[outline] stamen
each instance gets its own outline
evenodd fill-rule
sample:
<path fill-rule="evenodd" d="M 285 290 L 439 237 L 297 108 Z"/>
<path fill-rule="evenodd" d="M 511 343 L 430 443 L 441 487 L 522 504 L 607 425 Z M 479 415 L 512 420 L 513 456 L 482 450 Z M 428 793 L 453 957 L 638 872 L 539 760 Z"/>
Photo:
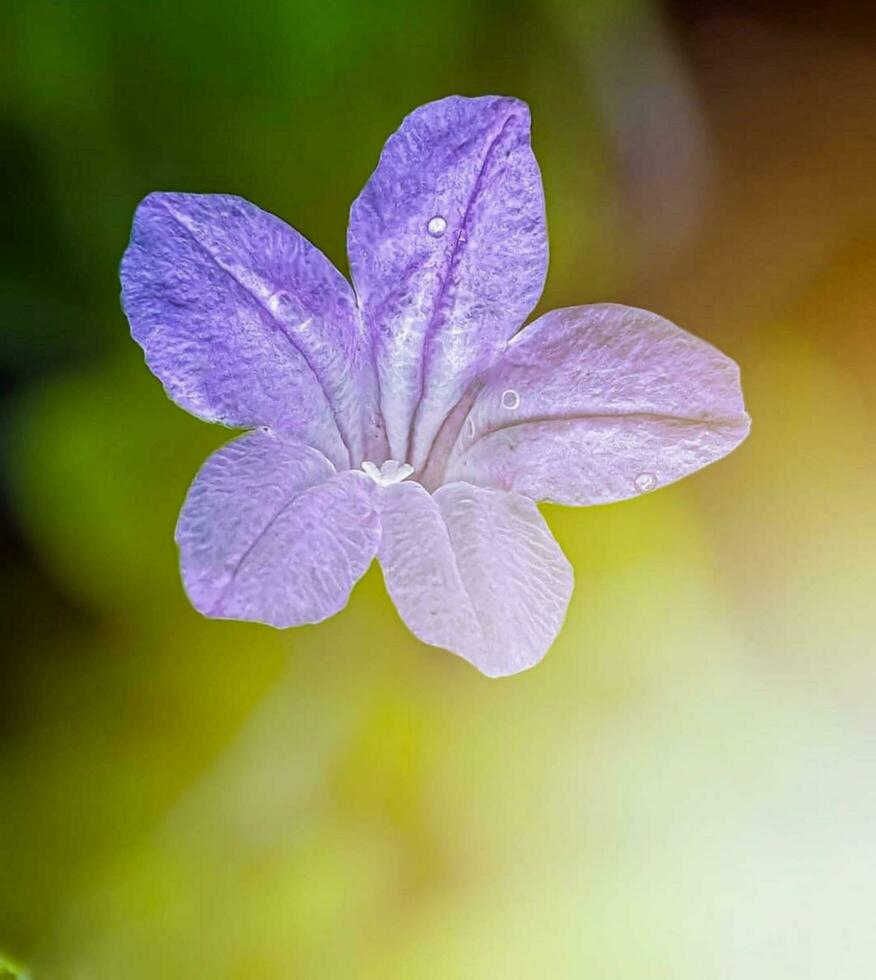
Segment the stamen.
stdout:
<path fill-rule="evenodd" d="M 379 467 L 371 461 L 366 460 L 361 463 L 361 470 L 380 486 L 388 486 L 403 481 L 413 474 L 414 468 L 409 464 L 390 459 L 386 461 Z"/>

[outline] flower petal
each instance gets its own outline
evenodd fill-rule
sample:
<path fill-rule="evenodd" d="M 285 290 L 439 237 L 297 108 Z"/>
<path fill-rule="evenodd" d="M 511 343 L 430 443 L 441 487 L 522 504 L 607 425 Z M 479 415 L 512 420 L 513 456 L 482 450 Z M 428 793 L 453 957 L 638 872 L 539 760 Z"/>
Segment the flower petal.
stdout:
<path fill-rule="evenodd" d="M 616 305 L 604 304 L 557 310 L 547 314 L 516 336 L 485 380 L 450 453 L 445 478 L 519 492 L 535 499 L 574 505 L 605 503 L 631 497 L 673 482 L 726 455 L 747 436 L 751 421 L 745 412 L 736 364 L 715 348 L 651 312 Z"/>
<path fill-rule="evenodd" d="M 487 490 L 462 483 L 446 485 L 431 495 L 417 483 L 403 482 L 383 489 L 378 498 L 383 534 L 378 553 L 388 591 L 408 628 L 422 641 L 451 650 L 489 676 L 508 675 L 531 667 L 541 659 L 560 630 L 572 591 L 574 574 L 534 503 L 520 494 Z"/>
<path fill-rule="evenodd" d="M 383 413 L 392 457 L 420 468 L 442 421 L 475 375 L 490 361 L 533 309 L 542 291 L 547 265 L 547 241 L 541 177 L 530 146 L 529 108 L 518 100 L 499 97 L 466 98 L 451 97 L 421 107 L 406 118 L 384 148 L 377 168 L 351 209 L 347 253 L 366 322 L 374 334 Z"/>
<path fill-rule="evenodd" d="M 122 262 L 123 303 L 135 339 L 143 347 L 149 365 L 176 403 L 204 419 L 242 427 L 267 424 L 319 449 L 341 469 L 362 460 L 364 417 L 376 411 L 376 378 L 351 287 L 324 255 L 281 220 L 234 195 L 150 194 L 137 209 L 130 244 Z"/>
<path fill-rule="evenodd" d="M 379 536 L 379 523 L 373 503 L 373 482 L 360 472 L 337 472 L 319 451 L 293 442 L 280 434 L 259 431 L 244 435 L 218 450 L 204 464 L 189 492 L 176 529 L 184 585 L 193 604 L 202 614 L 216 618 L 254 620 L 280 628 L 321 621 L 343 608 L 356 581 L 365 573 L 375 554 Z"/>

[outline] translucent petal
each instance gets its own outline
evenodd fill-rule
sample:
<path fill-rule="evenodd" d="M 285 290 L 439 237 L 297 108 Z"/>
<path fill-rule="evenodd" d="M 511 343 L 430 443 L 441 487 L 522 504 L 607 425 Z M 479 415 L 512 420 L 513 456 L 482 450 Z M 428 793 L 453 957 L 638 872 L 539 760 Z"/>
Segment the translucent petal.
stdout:
<path fill-rule="evenodd" d="M 547 241 L 541 176 L 530 146 L 529 108 L 517 100 L 492 96 L 477 98 L 450 97 L 424 106 L 409 115 L 384 147 L 377 169 L 352 207 L 348 236 L 349 263 L 365 319 L 374 336 L 382 407 L 392 457 L 421 467 L 443 420 L 467 386 L 526 319 L 541 295 L 547 266 Z"/>
<path fill-rule="evenodd" d="M 176 531 L 184 583 L 193 605 L 205 615 L 217 618 L 253 620 L 280 627 L 319 622 L 344 608 L 354 583 L 365 573 L 375 554 L 379 537 L 379 523 L 373 500 L 374 483 L 361 472 L 338 472 L 320 452 L 272 432 L 253 432 L 225 445 L 207 460 L 190 489 Z"/>
<path fill-rule="evenodd" d="M 572 570 L 533 502 L 522 495 L 482 489 L 461 482 L 444 486 L 431 495 L 417 483 L 403 482 L 380 490 L 378 498 L 382 524 L 382 537 L 378 555 L 388 590 L 406 625 L 424 642 L 445 648 L 463 657 L 488 676 L 512 674 L 534 665 L 543 657 L 561 627 L 573 586 Z"/>
<path fill-rule="evenodd" d="M 323 254 L 282 221 L 238 197 L 224 195 L 163 194 L 148 195 L 136 212 L 130 245 L 122 261 L 123 304 L 135 339 L 143 347 L 149 365 L 176 403 L 204 419 L 241 427 L 267 425 L 317 448 L 341 469 L 359 462 L 376 412 L 376 380 L 368 341 L 363 332 L 351 287 Z"/>
<path fill-rule="evenodd" d="M 576 505 L 604 503 L 631 497 L 673 482 L 726 455 L 747 436 L 751 422 L 745 412 L 736 364 L 714 347 L 651 312 L 606 303 L 551 311 L 517 335 L 486 377 L 451 450 L 444 478 L 523 493 L 534 499 Z"/>

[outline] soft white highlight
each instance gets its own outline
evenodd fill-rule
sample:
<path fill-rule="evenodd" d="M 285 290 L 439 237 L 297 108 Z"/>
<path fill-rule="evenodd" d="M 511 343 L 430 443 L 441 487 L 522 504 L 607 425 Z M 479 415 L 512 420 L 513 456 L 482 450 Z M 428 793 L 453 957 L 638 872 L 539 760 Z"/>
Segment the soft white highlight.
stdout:
<path fill-rule="evenodd" d="M 409 464 L 390 459 L 386 461 L 379 467 L 373 462 L 366 460 L 362 462 L 361 470 L 381 487 L 386 487 L 403 481 L 413 474 L 414 468 Z"/>

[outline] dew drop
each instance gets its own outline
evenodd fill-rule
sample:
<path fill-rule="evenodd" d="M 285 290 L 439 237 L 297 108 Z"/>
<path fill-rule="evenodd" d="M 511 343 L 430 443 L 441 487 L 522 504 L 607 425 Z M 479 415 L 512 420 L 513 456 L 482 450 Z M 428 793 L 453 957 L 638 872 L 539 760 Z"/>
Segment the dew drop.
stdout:
<path fill-rule="evenodd" d="M 427 230 L 430 235 L 435 238 L 439 238 L 443 236 L 447 227 L 447 223 L 444 217 L 437 215 L 430 219 L 427 225 Z"/>
<path fill-rule="evenodd" d="M 472 417 L 469 417 L 467 421 L 467 430 L 469 437 L 474 438 L 476 430 L 474 421 Z"/>
<path fill-rule="evenodd" d="M 520 397 L 517 391 L 512 389 L 508 389 L 503 392 L 501 399 L 501 406 L 507 410 L 512 410 L 517 408 L 520 403 Z"/>
<path fill-rule="evenodd" d="M 642 492 L 646 492 L 654 488 L 656 481 L 655 476 L 651 473 L 644 472 L 635 477 L 634 482 L 635 486 Z"/>
<path fill-rule="evenodd" d="M 271 311 L 276 315 L 283 316 L 290 313 L 294 305 L 291 296 L 285 291 L 281 290 L 271 295 L 268 301 Z"/>

